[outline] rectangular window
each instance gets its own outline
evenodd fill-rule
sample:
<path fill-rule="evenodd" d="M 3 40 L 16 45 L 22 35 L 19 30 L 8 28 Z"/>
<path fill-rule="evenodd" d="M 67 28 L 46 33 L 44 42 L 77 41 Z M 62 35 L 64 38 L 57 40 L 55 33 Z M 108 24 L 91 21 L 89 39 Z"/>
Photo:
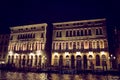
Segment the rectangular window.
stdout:
<path fill-rule="evenodd" d="M 66 31 L 66 37 L 68 37 L 68 31 Z"/>
<path fill-rule="evenodd" d="M 92 35 L 90 28 L 88 31 L 88 35 Z"/>
<path fill-rule="evenodd" d="M 41 33 L 41 38 L 44 38 L 44 33 Z"/>
<path fill-rule="evenodd" d="M 99 35 L 99 32 L 97 28 L 96 31 L 96 35 Z"/>

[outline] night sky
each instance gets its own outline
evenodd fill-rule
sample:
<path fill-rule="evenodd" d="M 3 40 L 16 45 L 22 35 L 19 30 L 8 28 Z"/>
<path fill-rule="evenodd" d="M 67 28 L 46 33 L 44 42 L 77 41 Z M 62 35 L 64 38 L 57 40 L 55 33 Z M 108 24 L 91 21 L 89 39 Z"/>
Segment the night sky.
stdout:
<path fill-rule="evenodd" d="M 9 27 L 14 26 L 37 23 L 49 22 L 50 23 L 55 22 L 72 21 L 76 20 L 91 19 L 102 18 L 106 18 L 107 20 L 107 27 L 111 28 L 115 26 L 118 27 L 120 26 L 120 11 L 119 13 L 120 7 L 119 2 L 116 1 L 118 0 L 109 0 L 109 2 L 108 2 L 105 0 L 98 0 L 94 1 L 90 0 L 86 1 L 87 0 L 81 0 L 77 1 L 75 0 L 73 1 L 69 0 L 69 2 L 65 0 L 57 1 L 58 0 L 49 2 L 51 1 L 40 0 L 36 1 L 36 0 L 16 0 L 3 0 L 1 1 L 0 2 L 0 32 L 4 32 L 5 33 Z"/>
<path fill-rule="evenodd" d="M 61 1 L 56 0 L 56 1 L 51 0 L 45 1 L 47 0 L 37 0 L 39 1 L 33 0 L 1 0 L 0 3 L 0 33 L 8 33 L 9 31 L 9 27 L 14 26 L 31 24 L 42 23 L 46 22 L 49 23 L 57 22 L 72 21 L 88 19 L 105 18 L 107 19 L 107 25 L 109 41 L 111 41 L 108 43 L 113 43 L 111 39 L 112 38 L 111 36 L 113 32 L 112 32 L 115 26 L 118 29 L 120 29 L 120 7 L 119 0 L 87 0 L 89 1 L 83 0 L 77 0 L 79 1 L 73 0 L 74 1 L 68 0 L 59 0 Z"/>

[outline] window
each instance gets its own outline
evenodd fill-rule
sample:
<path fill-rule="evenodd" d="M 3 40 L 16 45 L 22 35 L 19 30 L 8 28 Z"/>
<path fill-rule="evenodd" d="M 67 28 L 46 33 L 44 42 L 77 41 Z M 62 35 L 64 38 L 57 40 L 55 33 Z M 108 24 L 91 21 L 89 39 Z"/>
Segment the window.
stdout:
<path fill-rule="evenodd" d="M 41 33 L 41 38 L 44 38 L 44 33 Z"/>
<path fill-rule="evenodd" d="M 88 35 L 92 35 L 90 28 L 88 31 Z"/>
<path fill-rule="evenodd" d="M 87 30 L 85 30 L 85 37 L 87 34 Z"/>
<path fill-rule="evenodd" d="M 74 30 L 73 32 L 73 36 L 76 36 L 76 32 Z"/>
<path fill-rule="evenodd" d="M 99 32 L 97 28 L 96 31 L 96 35 L 99 35 Z"/>
<path fill-rule="evenodd" d="M 99 41 L 97 41 L 97 48 L 100 48 L 99 43 Z"/>
<path fill-rule="evenodd" d="M 68 31 L 66 31 L 66 37 L 68 37 Z"/>
<path fill-rule="evenodd" d="M 101 27 L 99 30 L 101 36 L 103 33 Z"/>
<path fill-rule="evenodd" d="M 66 42 L 66 50 L 68 50 L 68 42 Z"/>
<path fill-rule="evenodd" d="M 81 30 L 81 36 L 83 36 L 83 30 Z"/>
<path fill-rule="evenodd" d="M 56 32 L 56 37 L 62 37 L 62 33 L 63 32 L 60 31 Z"/>
<path fill-rule="evenodd" d="M 79 34 L 79 30 L 77 30 L 77 36 L 81 35 Z"/>
<path fill-rule="evenodd" d="M 59 43 L 59 50 L 61 50 L 61 43 Z"/>
<path fill-rule="evenodd" d="M 70 31 L 70 37 L 72 37 L 72 31 Z"/>
<path fill-rule="evenodd" d="M 60 30 L 60 34 L 59 37 L 62 37 L 62 32 Z"/>
<path fill-rule="evenodd" d="M 58 37 L 58 32 L 56 32 L 56 37 Z"/>
<path fill-rule="evenodd" d="M 76 42 L 74 42 L 73 45 L 73 49 L 76 49 Z"/>

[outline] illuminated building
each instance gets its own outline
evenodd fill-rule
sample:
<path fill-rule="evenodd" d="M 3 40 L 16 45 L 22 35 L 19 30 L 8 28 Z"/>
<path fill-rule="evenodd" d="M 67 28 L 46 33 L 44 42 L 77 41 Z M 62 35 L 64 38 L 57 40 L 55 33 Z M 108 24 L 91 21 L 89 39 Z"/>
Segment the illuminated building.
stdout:
<path fill-rule="evenodd" d="M 11 32 L 10 37 L 8 49 L 8 54 L 6 60 L 7 64 L 11 64 L 15 67 L 32 67 L 30 68 L 38 67 L 40 68 L 45 67 L 47 57 L 46 56 L 44 49 L 45 49 L 46 39 L 46 32 L 47 24 L 45 23 L 41 23 L 43 24 L 38 24 L 26 25 L 20 26 L 10 27 Z"/>
<path fill-rule="evenodd" d="M 9 38 L 9 34 L 0 34 L 0 61 L 4 61 L 5 60 L 5 56 L 8 54 L 6 54 L 8 51 Z"/>
<path fill-rule="evenodd" d="M 109 59 L 108 44 L 106 29 L 106 19 L 92 19 L 90 20 L 85 20 L 75 21 L 63 22 L 53 23 L 53 35 L 52 40 L 53 38 L 52 45 L 52 58 L 51 65 L 58 67 L 70 68 L 83 69 L 85 70 L 94 69 L 100 68 L 105 70 L 110 69 Z"/>

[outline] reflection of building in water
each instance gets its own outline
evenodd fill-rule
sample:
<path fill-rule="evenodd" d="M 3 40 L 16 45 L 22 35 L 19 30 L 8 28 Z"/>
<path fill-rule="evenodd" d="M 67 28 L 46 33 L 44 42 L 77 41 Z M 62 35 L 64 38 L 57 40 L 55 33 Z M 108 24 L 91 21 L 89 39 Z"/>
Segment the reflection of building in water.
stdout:
<path fill-rule="evenodd" d="M 108 49 L 108 43 L 107 39 L 106 30 L 105 19 L 94 19 L 92 20 L 87 20 L 75 21 L 65 22 L 53 23 L 53 34 L 52 51 L 52 63 L 50 63 L 54 66 L 64 67 L 69 68 L 88 69 L 98 68 L 102 68 L 106 69 L 109 68 L 109 62 L 108 58 L 109 54 Z"/>
<path fill-rule="evenodd" d="M 42 67 L 42 65 L 45 65 L 45 62 L 47 58 L 46 57 L 44 49 L 45 48 L 46 40 L 46 32 L 47 24 L 45 23 L 41 24 L 37 24 L 29 25 L 21 26 L 11 27 L 10 29 L 11 31 L 9 44 L 8 51 L 9 51 L 7 56 L 7 60 L 6 60 L 8 64 L 14 64 L 14 66 L 19 67 Z"/>

